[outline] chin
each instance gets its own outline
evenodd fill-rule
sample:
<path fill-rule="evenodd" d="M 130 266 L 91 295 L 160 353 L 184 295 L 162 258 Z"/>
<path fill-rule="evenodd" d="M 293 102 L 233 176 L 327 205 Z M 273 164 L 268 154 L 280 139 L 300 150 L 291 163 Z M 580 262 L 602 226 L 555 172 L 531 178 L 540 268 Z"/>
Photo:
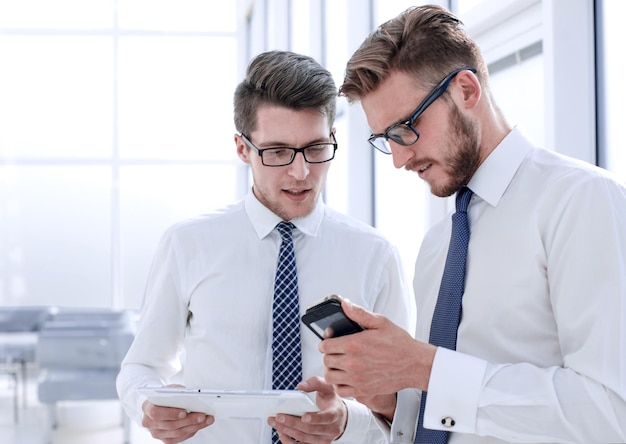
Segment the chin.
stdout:
<path fill-rule="evenodd" d="M 437 197 L 446 197 L 446 195 L 442 193 L 446 190 L 440 184 L 434 183 L 430 181 L 427 182 L 430 188 L 431 194 L 432 194 Z"/>
<path fill-rule="evenodd" d="M 295 204 L 292 202 L 280 208 L 281 211 L 276 213 L 280 216 L 285 220 L 290 220 L 307 216 L 307 215 L 311 214 L 315 207 L 315 204 L 308 201 Z M 288 218 L 284 216 L 289 216 Z"/>
<path fill-rule="evenodd" d="M 288 220 L 299 218 L 307 216 L 312 213 L 313 209 L 313 207 L 311 207 L 307 206 L 306 208 L 302 207 L 289 212 L 291 216 Z"/>
<path fill-rule="evenodd" d="M 469 180 L 469 176 L 458 174 L 449 173 L 440 176 L 441 180 L 435 181 L 428 181 L 430 188 L 432 194 L 438 197 L 442 197 L 443 198 L 448 197 L 456 193 L 461 188 L 466 185 Z"/>

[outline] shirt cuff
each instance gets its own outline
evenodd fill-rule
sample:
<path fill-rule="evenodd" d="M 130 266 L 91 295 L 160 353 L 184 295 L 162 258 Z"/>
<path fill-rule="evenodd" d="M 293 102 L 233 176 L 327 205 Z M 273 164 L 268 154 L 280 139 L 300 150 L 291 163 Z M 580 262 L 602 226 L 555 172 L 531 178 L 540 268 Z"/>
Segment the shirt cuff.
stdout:
<path fill-rule="evenodd" d="M 478 404 L 487 364 L 484 360 L 444 348 L 438 347 L 431 371 L 424 415 L 424 427 L 430 429 L 466 433 L 475 433 Z"/>
<path fill-rule="evenodd" d="M 417 421 L 421 396 L 421 391 L 414 389 L 403 389 L 397 393 L 397 399 L 396 408 L 388 440 L 392 443 L 413 443 L 415 431 L 417 426 Z"/>
<path fill-rule="evenodd" d="M 359 443 L 363 442 L 368 432 L 371 427 L 372 415 L 371 411 L 364 405 L 354 400 L 347 399 L 343 399 L 344 402 L 348 411 L 348 417 L 345 429 L 342 435 L 338 439 L 332 442 L 348 444 L 349 443 Z"/>

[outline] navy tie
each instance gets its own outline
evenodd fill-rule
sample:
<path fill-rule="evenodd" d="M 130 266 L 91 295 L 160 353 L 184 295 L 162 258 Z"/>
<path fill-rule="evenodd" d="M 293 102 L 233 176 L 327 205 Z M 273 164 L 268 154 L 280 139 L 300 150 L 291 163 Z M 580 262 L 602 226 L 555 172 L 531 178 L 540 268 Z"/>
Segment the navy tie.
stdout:
<path fill-rule="evenodd" d="M 293 224 L 283 221 L 278 224 L 277 228 L 282 238 L 275 280 L 273 307 L 273 340 L 272 344 L 273 362 L 273 390 L 293 390 L 302 379 L 301 349 L 300 334 L 300 315 L 296 264 L 292 236 Z M 272 429 L 272 443 L 280 443 L 276 430 Z"/>
<path fill-rule="evenodd" d="M 467 187 L 463 187 L 458 192 L 456 198 L 456 212 L 452 216 L 452 227 L 450 243 L 438 297 L 432 320 L 429 340 L 431 344 L 454 350 L 456 349 L 457 331 L 461 317 L 462 303 L 462 298 L 464 290 L 467 250 L 470 234 L 469 224 L 467 214 L 467 208 L 473 192 Z M 414 444 L 447 444 L 448 432 L 423 428 L 423 420 L 427 393 L 423 391 L 422 395 L 415 440 Z"/>

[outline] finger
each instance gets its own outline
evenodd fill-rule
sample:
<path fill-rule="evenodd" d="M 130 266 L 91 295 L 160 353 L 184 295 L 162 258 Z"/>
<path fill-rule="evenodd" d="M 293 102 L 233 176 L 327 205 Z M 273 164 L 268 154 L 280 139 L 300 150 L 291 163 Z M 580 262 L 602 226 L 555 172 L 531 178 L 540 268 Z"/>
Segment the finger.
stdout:
<path fill-rule="evenodd" d="M 307 393 L 315 391 L 315 387 L 317 387 L 316 379 L 322 379 L 317 376 L 313 376 L 301 382 L 296 386 L 296 389 Z"/>
<path fill-rule="evenodd" d="M 293 426 L 300 422 L 295 419 L 297 418 L 287 415 L 282 415 L 280 414 L 275 417 L 269 417 L 267 421 L 270 426 L 278 433 L 279 437 L 283 443 L 294 441 L 290 438 L 295 438 L 294 434 L 295 436 L 297 429 Z"/>
<path fill-rule="evenodd" d="M 311 426 L 327 425 L 336 424 L 343 424 L 343 416 L 347 416 L 347 409 L 344 413 L 341 409 L 329 409 L 327 410 L 323 410 L 319 412 L 313 413 L 306 413 L 301 417 L 300 422 L 303 424 Z M 304 430 L 309 430 L 309 428 L 305 428 Z"/>
<path fill-rule="evenodd" d="M 334 387 L 337 394 L 339 396 L 343 398 L 351 398 L 355 397 L 359 394 L 354 386 L 343 384 L 335 384 Z"/>
<path fill-rule="evenodd" d="M 359 324 L 366 329 L 375 329 L 380 327 L 384 321 L 384 317 L 380 315 L 371 312 L 358 305 L 354 304 L 349 299 L 344 299 L 342 302 L 342 308 L 348 317 Z"/>
<path fill-rule="evenodd" d="M 149 429 L 152 436 L 153 437 L 162 441 L 165 443 L 178 443 L 188 439 L 195 435 L 198 431 L 210 425 L 206 423 L 201 423 L 199 424 L 187 425 L 187 426 L 173 430 L 165 430 L 156 428 L 151 428 Z"/>
<path fill-rule="evenodd" d="M 183 419 L 175 420 L 155 420 L 146 415 L 145 414 L 142 423 L 143 427 L 165 430 L 174 430 L 189 426 L 195 426 L 199 424 L 211 425 L 214 421 L 214 417 L 203 413 L 188 413 Z"/>
<path fill-rule="evenodd" d="M 328 383 L 322 378 L 318 376 L 313 376 L 298 384 L 297 389 L 306 392 L 318 392 L 318 396 L 320 395 L 325 396 L 334 394 L 332 385 Z"/>
<path fill-rule="evenodd" d="M 188 439 L 196 434 L 200 430 L 213 424 L 214 420 L 213 416 L 206 416 L 205 420 L 201 422 L 201 416 L 198 414 L 188 416 L 185 420 L 177 421 L 167 421 L 153 422 L 146 418 L 142 421 L 142 425 L 148 429 L 153 437 L 160 440 L 165 444 L 172 444 L 181 442 Z M 197 422 L 190 422 L 192 418 Z"/>
<path fill-rule="evenodd" d="M 332 442 L 332 437 L 330 433 L 330 427 L 327 425 L 323 427 L 304 424 L 298 418 L 287 415 L 277 415 L 274 421 L 267 421 L 277 432 L 282 443 L 291 443 L 295 441 L 305 443 Z M 324 436 L 328 437 L 325 440 L 321 440 Z"/>
<path fill-rule="evenodd" d="M 142 406 L 143 413 L 153 420 L 158 421 L 170 421 L 179 420 L 185 418 L 188 414 L 186 410 L 177 408 L 169 407 L 158 406 L 148 401 L 145 401 Z"/>
<path fill-rule="evenodd" d="M 304 435 L 295 431 L 290 431 L 280 432 L 279 430 L 278 434 L 281 444 L 289 444 L 299 442 L 305 443 L 306 442 L 304 438 Z M 290 435 L 290 433 L 292 433 L 297 436 L 294 436 Z"/>

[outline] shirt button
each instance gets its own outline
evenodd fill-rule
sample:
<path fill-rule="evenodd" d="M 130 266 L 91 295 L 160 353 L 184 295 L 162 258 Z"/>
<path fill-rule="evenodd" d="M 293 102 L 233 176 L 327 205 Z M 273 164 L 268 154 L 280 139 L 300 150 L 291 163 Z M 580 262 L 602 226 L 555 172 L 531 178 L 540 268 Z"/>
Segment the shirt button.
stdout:
<path fill-rule="evenodd" d="M 455 420 L 449 417 L 446 417 L 441 419 L 441 424 L 445 427 L 452 427 L 456 424 Z"/>

